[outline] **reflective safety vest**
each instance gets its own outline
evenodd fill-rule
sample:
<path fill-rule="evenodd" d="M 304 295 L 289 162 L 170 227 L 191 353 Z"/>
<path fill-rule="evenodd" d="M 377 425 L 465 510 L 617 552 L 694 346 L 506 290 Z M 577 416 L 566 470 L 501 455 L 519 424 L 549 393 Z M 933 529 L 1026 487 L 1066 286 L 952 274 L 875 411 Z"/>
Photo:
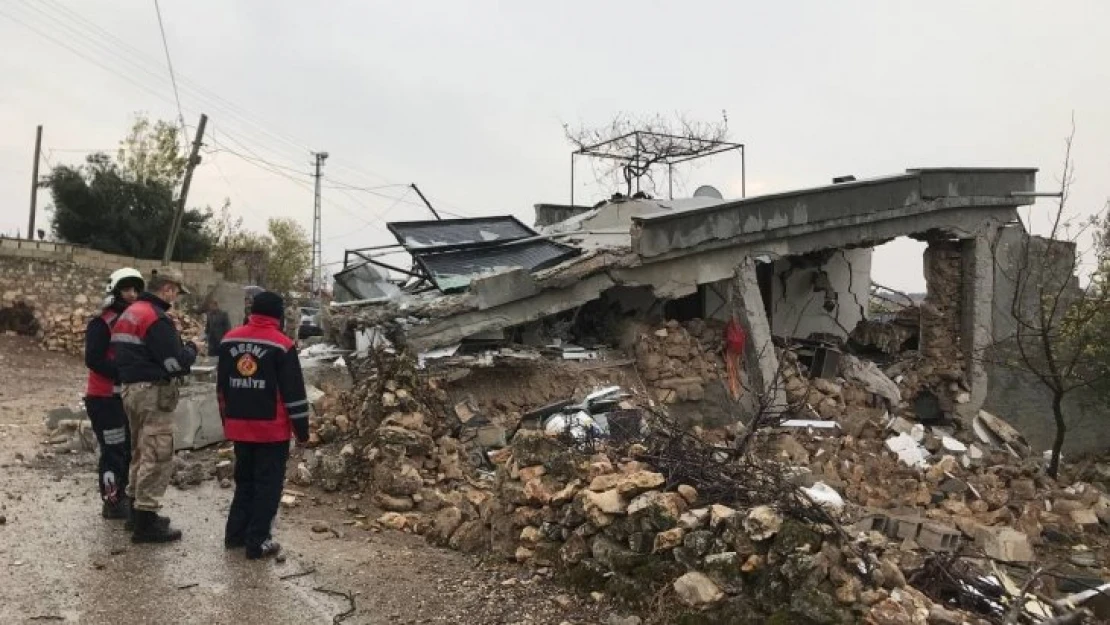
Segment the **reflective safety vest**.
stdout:
<path fill-rule="evenodd" d="M 111 340 L 115 362 L 120 372 L 120 380 L 125 383 L 161 381 L 170 377 L 161 363 L 156 362 L 146 344 L 147 333 L 151 327 L 162 318 L 169 318 L 149 301 L 141 299 L 131 304 L 120 316 L 113 325 Z"/>
<path fill-rule="evenodd" d="M 90 369 L 87 380 L 86 397 L 111 397 L 121 391 L 121 387 L 116 382 L 110 378 Z M 110 332 L 119 315 L 115 310 L 107 308 L 97 318 L 105 323 Z M 109 360 L 113 358 L 113 350 L 110 344 L 106 356 Z"/>

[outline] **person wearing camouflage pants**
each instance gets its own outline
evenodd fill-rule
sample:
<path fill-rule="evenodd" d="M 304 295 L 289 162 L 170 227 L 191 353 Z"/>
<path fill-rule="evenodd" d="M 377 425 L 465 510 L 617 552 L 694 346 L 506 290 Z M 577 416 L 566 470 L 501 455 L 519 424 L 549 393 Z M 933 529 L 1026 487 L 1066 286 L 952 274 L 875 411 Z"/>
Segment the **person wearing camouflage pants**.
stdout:
<path fill-rule="evenodd" d="M 189 373 L 197 355 L 197 347 L 191 343 L 183 344 L 174 324 L 166 313 L 181 293 L 186 293 L 181 272 L 172 268 L 162 268 L 152 276 L 148 289 L 119 318 L 113 326 L 111 341 L 123 389 L 122 396 L 132 435 L 132 459 L 127 495 L 133 499 L 132 541 L 138 543 L 160 543 L 181 540 L 181 531 L 171 527 L 168 519 L 157 514 L 171 478 L 173 454 L 173 414 L 179 398 L 178 380 Z"/>

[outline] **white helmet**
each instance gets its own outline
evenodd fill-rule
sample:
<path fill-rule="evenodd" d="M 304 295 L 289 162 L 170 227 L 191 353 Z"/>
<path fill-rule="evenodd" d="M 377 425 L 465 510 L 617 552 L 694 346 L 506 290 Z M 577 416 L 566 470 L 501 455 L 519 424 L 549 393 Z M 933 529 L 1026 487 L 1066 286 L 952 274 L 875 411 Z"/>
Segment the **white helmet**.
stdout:
<path fill-rule="evenodd" d="M 121 283 L 126 280 L 138 280 L 137 289 L 141 291 L 145 286 L 145 281 L 141 273 L 137 270 L 133 268 L 128 267 L 116 270 L 110 275 L 109 282 L 106 289 L 106 293 L 113 293 Z"/>

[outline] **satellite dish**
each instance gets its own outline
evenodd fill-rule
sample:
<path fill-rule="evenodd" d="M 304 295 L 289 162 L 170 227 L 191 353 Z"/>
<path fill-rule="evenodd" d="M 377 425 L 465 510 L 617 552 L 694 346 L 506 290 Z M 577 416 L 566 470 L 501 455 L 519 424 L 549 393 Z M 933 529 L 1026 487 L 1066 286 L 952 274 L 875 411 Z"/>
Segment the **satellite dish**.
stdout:
<path fill-rule="evenodd" d="M 719 190 L 710 185 L 702 185 L 696 189 L 693 195 L 695 197 L 723 199 L 723 196 Z"/>

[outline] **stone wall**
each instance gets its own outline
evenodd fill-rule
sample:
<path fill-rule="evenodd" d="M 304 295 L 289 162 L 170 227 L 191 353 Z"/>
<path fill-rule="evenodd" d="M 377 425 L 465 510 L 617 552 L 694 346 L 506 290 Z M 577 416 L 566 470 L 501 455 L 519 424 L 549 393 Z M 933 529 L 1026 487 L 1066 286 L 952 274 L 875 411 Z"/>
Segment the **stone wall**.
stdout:
<path fill-rule="evenodd" d="M 77 351 L 70 343 L 77 339 L 72 337 L 74 326 L 83 331 L 85 322 L 99 309 L 103 298 L 106 272 L 81 266 L 73 262 L 62 261 L 41 257 L 17 257 L 0 255 L 0 310 L 25 309 L 34 315 L 34 327 L 3 329 L 33 335 L 44 341 L 44 347 L 61 351 Z"/>
<path fill-rule="evenodd" d="M 1022 433 L 1035 449 L 1049 449 L 1053 443 L 1055 432 L 1050 395 L 1035 375 L 1019 366 L 1007 366 L 1008 362 L 1018 362 L 1010 344 L 1015 332 L 1015 306 L 1023 310 L 1035 310 L 1038 288 L 1033 287 L 1015 304 L 1019 278 L 1016 268 L 1020 266 L 1026 249 L 1023 242 L 1024 232 L 1018 227 L 1003 228 L 995 245 L 994 273 L 993 344 L 983 359 L 990 380 L 984 409 L 1005 419 Z M 1063 405 L 1068 432 L 1064 448 L 1065 455 L 1106 450 L 1110 445 L 1110 410 L 1084 389 L 1078 389 L 1068 394 Z M 1069 276 L 1072 265 L 1066 254 L 1049 254 L 1049 241 L 1035 237 L 1030 243 L 1031 271 L 1029 285 Z M 1074 245 L 1070 245 L 1070 253 L 1074 253 Z"/>
<path fill-rule="evenodd" d="M 85 325 L 101 309 L 107 277 L 113 270 L 126 266 L 136 267 L 147 276 L 161 262 L 110 255 L 71 245 L 0 238 L 0 321 L 4 322 L 0 330 L 36 336 L 47 349 L 78 354 L 83 352 Z M 173 266 L 181 268 L 190 286 L 199 294 L 206 293 L 223 280 L 209 265 L 197 263 L 174 263 Z M 186 338 L 196 340 L 199 321 L 192 318 L 177 320 Z M 184 303 L 186 308 L 199 302 L 200 295 Z"/>
<path fill-rule="evenodd" d="M 146 276 L 150 276 L 151 270 L 163 265 L 160 259 L 145 259 L 104 253 L 84 247 L 62 243 L 24 240 L 0 237 L 0 259 L 15 259 L 64 262 L 70 262 L 82 268 L 94 271 L 99 275 L 102 287 L 108 274 L 117 269 L 124 267 L 134 267 Z M 188 284 L 199 293 L 206 293 L 225 278 L 206 263 L 171 262 L 169 265 L 182 271 Z"/>

